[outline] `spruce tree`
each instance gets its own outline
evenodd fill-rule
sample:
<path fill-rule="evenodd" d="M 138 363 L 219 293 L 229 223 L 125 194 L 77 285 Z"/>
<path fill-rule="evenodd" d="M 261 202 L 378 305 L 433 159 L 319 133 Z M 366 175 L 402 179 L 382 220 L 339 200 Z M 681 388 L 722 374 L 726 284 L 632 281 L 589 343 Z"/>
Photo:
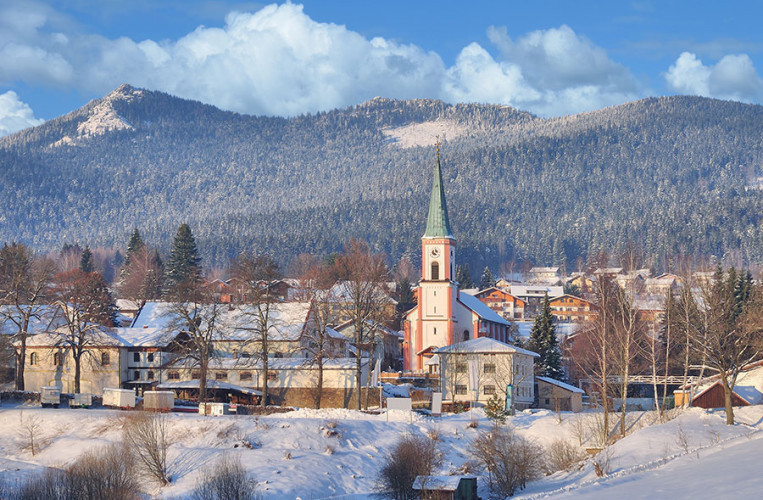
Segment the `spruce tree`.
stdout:
<path fill-rule="evenodd" d="M 529 349 L 539 354 L 540 358 L 536 359 L 535 364 L 535 371 L 536 375 L 550 377 L 558 380 L 562 380 L 564 376 L 561 366 L 561 355 L 556 334 L 556 328 L 550 306 L 550 299 L 546 293 L 542 306 L 540 314 L 535 318 L 535 322 L 531 330 L 530 336 Z"/>
<path fill-rule="evenodd" d="M 179 227 L 173 242 L 173 246 L 170 252 L 166 267 L 165 282 L 165 291 L 171 290 L 178 284 L 189 282 L 199 282 L 201 279 L 201 274 L 200 259 L 194 237 L 188 224 L 182 223 Z"/>
<path fill-rule="evenodd" d="M 86 273 L 90 273 L 94 271 L 94 262 L 92 253 L 88 246 L 86 246 L 81 255 L 80 264 L 80 269 Z"/>
<path fill-rule="evenodd" d="M 140 234 L 137 228 L 135 228 L 129 239 L 124 260 L 124 268 L 126 269 L 129 265 L 131 260 L 131 256 L 137 251 L 145 245 Z"/>
<path fill-rule="evenodd" d="M 456 273 L 455 280 L 460 284 L 460 288 L 473 288 L 474 284 L 471 278 L 468 266 L 468 264 L 462 265 L 456 265 Z"/>
<path fill-rule="evenodd" d="M 495 280 L 493 275 L 488 266 L 486 266 L 482 274 L 479 285 L 480 289 L 482 290 L 495 286 Z"/>

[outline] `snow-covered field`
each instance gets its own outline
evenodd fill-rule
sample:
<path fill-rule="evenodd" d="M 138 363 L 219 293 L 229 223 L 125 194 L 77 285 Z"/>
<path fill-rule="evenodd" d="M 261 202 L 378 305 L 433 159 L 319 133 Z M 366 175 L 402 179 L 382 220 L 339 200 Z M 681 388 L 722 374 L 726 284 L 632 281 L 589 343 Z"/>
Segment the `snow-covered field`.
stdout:
<path fill-rule="evenodd" d="M 440 474 L 457 473 L 468 460 L 471 439 L 492 425 L 480 410 L 473 411 L 479 427 L 469 428 L 470 413 L 434 418 L 415 416 L 393 411 L 389 417 L 344 410 L 303 410 L 267 416 L 204 417 L 191 414 L 170 414 L 172 443 L 170 453 L 172 483 L 163 489 L 152 485 L 147 492 L 160 498 L 183 498 L 195 488 L 200 471 L 214 462 L 222 452 L 238 455 L 266 498 L 365 498 L 377 491 L 376 476 L 385 456 L 401 434 L 438 432 L 443 459 Z M 609 469 L 607 477 L 597 478 L 591 458 L 567 472 L 559 472 L 529 484 L 519 498 L 540 498 L 548 496 L 598 498 L 758 498 L 763 490 L 763 476 L 759 472 L 759 460 L 763 455 L 763 407 L 755 406 L 737 410 L 739 425 L 726 427 L 722 413 L 691 408 L 665 424 L 654 425 L 652 413 L 632 413 L 628 420 L 629 434 L 596 458 Z M 47 467 L 63 467 L 85 451 L 120 440 L 122 412 L 101 409 L 77 410 L 5 405 L 0 410 L 0 475 L 7 479 L 22 479 Z M 561 414 L 561 424 L 555 412 L 538 410 L 521 413 L 507 421 L 518 433 L 545 446 L 561 438 L 577 445 L 581 434 L 578 419 L 592 419 L 593 414 Z M 42 449 L 33 457 L 25 447 L 24 425 L 36 417 L 42 424 L 39 434 Z M 480 496 L 490 498 L 485 482 L 480 482 Z M 242 445 L 245 441 L 254 444 L 251 449 Z"/>

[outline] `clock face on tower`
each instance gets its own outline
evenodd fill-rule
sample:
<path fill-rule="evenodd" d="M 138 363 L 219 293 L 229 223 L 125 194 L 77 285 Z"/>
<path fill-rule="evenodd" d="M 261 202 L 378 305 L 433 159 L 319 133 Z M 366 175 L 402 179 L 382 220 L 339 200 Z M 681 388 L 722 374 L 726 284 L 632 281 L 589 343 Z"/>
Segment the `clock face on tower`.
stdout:
<path fill-rule="evenodd" d="M 431 253 L 430 251 L 432 257 L 437 257 L 440 255 L 440 251 L 439 248 L 435 247 L 436 248 L 432 248 Z"/>

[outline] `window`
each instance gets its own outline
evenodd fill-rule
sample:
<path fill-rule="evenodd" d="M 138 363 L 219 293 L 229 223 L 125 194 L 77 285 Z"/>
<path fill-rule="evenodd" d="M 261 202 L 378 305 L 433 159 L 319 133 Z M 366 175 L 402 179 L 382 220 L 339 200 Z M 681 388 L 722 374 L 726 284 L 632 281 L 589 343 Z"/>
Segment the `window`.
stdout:
<path fill-rule="evenodd" d="M 180 372 L 175 371 L 171 371 L 167 373 L 167 378 L 171 380 L 177 380 L 180 378 L 179 373 Z"/>
<path fill-rule="evenodd" d="M 487 373 L 494 374 L 495 372 L 495 364 L 491 363 L 485 363 L 483 369 L 484 373 L 489 374 Z"/>
<path fill-rule="evenodd" d="M 192 371 L 191 376 L 192 379 L 196 380 L 200 379 L 200 372 L 198 371 Z"/>
<path fill-rule="evenodd" d="M 134 370 L 134 380 L 140 380 L 140 371 L 136 370 L 135 372 Z"/>
<path fill-rule="evenodd" d="M 274 381 L 278 380 L 278 375 L 276 371 L 269 371 L 267 377 L 269 382 L 270 381 Z"/>
<path fill-rule="evenodd" d="M 227 372 L 215 372 L 215 380 L 223 380 L 227 379 Z"/>
<path fill-rule="evenodd" d="M 56 366 L 60 366 L 61 364 L 61 353 L 54 353 L 53 362 L 54 365 Z"/>
<path fill-rule="evenodd" d="M 243 381 L 248 380 L 252 380 L 252 372 L 245 371 L 240 373 L 240 380 Z"/>
<path fill-rule="evenodd" d="M 110 365 L 110 357 L 109 353 L 105 353 L 105 352 L 101 354 L 101 364 L 102 366 L 106 366 Z"/>
<path fill-rule="evenodd" d="M 32 353 L 30 354 L 29 363 L 31 365 L 36 365 L 38 361 L 37 354 L 38 353 Z"/>
<path fill-rule="evenodd" d="M 134 362 L 139 362 L 140 360 L 140 353 L 136 352 L 134 353 L 133 354 L 133 358 Z"/>
<path fill-rule="evenodd" d="M 464 363 L 457 363 L 456 366 L 456 373 L 466 373 L 467 371 L 467 365 Z"/>
<path fill-rule="evenodd" d="M 467 386 L 465 385 L 456 385 L 455 388 L 455 394 L 458 395 L 466 395 L 467 393 Z"/>
<path fill-rule="evenodd" d="M 439 280 L 439 265 L 436 261 L 431 264 L 431 279 L 434 280 Z"/>
<path fill-rule="evenodd" d="M 483 388 L 483 394 L 486 395 L 493 395 L 497 392 L 496 391 L 495 385 L 485 385 Z"/>
<path fill-rule="evenodd" d="M 437 333 L 437 329 L 435 326 L 433 329 L 433 334 L 436 335 Z M 436 313 L 436 309 L 435 307 L 435 311 Z"/>
<path fill-rule="evenodd" d="M 154 380 L 154 372 L 150 370 L 147 373 L 147 379 L 150 380 Z"/>
<path fill-rule="evenodd" d="M 464 330 L 463 335 L 463 339 L 464 341 L 468 341 L 469 339 L 469 332 L 468 330 Z"/>
<path fill-rule="evenodd" d="M 154 355 L 153 353 L 149 353 L 147 356 L 147 361 L 151 363 L 154 361 Z"/>

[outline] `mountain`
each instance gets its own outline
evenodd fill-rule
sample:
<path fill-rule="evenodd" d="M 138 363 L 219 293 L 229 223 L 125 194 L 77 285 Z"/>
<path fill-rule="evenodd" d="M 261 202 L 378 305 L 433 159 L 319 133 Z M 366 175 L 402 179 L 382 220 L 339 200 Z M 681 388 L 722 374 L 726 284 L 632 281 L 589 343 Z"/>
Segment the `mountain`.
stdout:
<path fill-rule="evenodd" d="M 0 139 L 0 241 L 23 241 L 42 251 L 57 248 L 65 242 L 124 247 L 133 227 L 139 227 L 146 241 L 167 249 L 179 223 L 190 223 L 207 265 L 221 264 L 245 248 L 270 253 L 283 264 L 301 252 L 334 252 L 351 236 L 363 238 L 395 260 L 405 253 L 416 263 L 425 222 L 433 164 L 435 135 L 441 135 L 444 184 L 460 259 L 477 269 L 512 259 L 531 259 L 539 264 L 573 263 L 603 248 L 616 252 L 630 241 L 638 243 L 653 262 L 678 253 L 713 255 L 754 263 L 763 260 L 761 171 L 763 118 L 762 106 L 684 96 L 652 98 L 578 115 L 544 120 L 505 106 L 470 104 L 449 105 L 432 99 L 403 101 L 378 98 L 350 108 L 291 118 L 246 116 L 160 93 L 123 85 L 109 95 L 57 119 Z"/>

